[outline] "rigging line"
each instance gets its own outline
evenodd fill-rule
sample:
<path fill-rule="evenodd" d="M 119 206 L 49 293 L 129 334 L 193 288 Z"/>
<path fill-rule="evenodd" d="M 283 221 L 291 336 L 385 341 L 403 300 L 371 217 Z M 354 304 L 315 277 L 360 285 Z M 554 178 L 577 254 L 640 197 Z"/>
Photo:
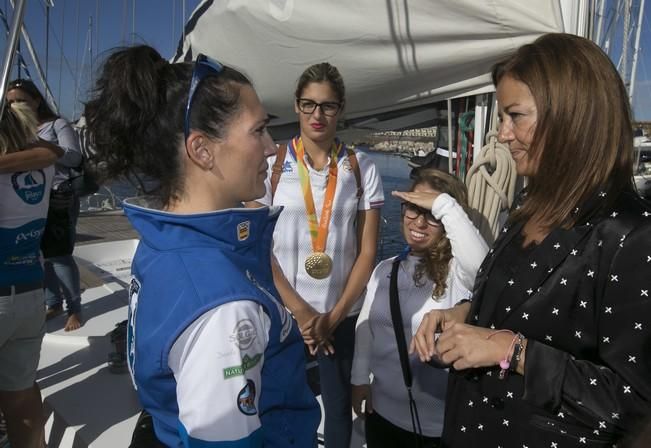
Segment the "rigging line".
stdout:
<path fill-rule="evenodd" d="M 67 67 L 69 71 L 71 76 L 75 76 L 73 70 L 63 50 L 63 35 L 61 41 L 55 30 L 49 31 L 53 36 L 56 44 L 58 45 L 58 49 L 60 49 L 63 56 L 63 61 Z M 45 4 L 50 4 L 53 0 L 44 0 Z M 63 14 L 61 15 L 65 16 L 65 0 L 64 0 Z M 44 13 L 46 13 L 46 6 L 42 5 Z M 62 23 L 62 33 L 65 31 Z M 47 58 L 46 61 L 47 63 Z"/>
<path fill-rule="evenodd" d="M 16 62 L 18 67 L 22 67 L 22 70 L 24 70 L 27 77 L 31 79 L 31 75 L 28 69 L 27 64 L 23 57 L 21 52 L 18 50 L 14 53 L 16 53 Z M 0 21 L 2 21 L 5 27 L 6 31 L 6 36 L 9 36 L 10 32 L 10 29 L 4 10 L 0 10 Z M 17 77 L 20 78 L 20 76 Z"/>
<path fill-rule="evenodd" d="M 622 6 L 623 2 L 617 2 L 617 6 L 615 8 L 611 19 L 609 23 L 607 33 L 607 37 L 604 43 L 604 51 L 610 56 L 612 56 L 610 49 L 610 44 L 614 37 L 617 28 L 617 24 L 621 15 Z"/>
<path fill-rule="evenodd" d="M 133 46 L 135 38 L 136 34 L 135 30 L 136 22 L 136 0 L 131 0 L 133 1 L 132 6 L 133 4 L 132 15 L 132 38 L 131 43 Z"/>
<path fill-rule="evenodd" d="M 629 103 L 633 104 L 636 75 L 638 61 L 640 52 L 639 47 L 640 40 L 641 34 L 645 0 L 641 0 L 639 5 L 638 18 L 636 29 L 635 41 L 633 49 L 633 56 L 630 80 L 629 91 Z"/>
<path fill-rule="evenodd" d="M 74 73 L 71 65 L 64 52 L 63 51 L 63 45 L 62 40 L 59 40 L 59 36 L 57 35 L 56 31 L 52 30 L 51 33 L 54 38 L 54 40 L 58 47 L 61 51 L 63 56 L 63 61 L 68 69 L 71 75 Z"/>
<path fill-rule="evenodd" d="M 45 79 L 47 83 L 49 68 L 49 45 L 50 23 L 50 8 L 49 4 L 46 4 L 45 7 L 46 24 L 45 37 Z"/>
<path fill-rule="evenodd" d="M 99 54 L 99 33 L 100 29 L 99 24 L 99 14 L 100 10 L 99 4 L 100 4 L 99 0 L 97 0 L 96 3 L 95 26 L 95 44 L 94 46 L 96 55 Z"/>
<path fill-rule="evenodd" d="M 80 6 L 80 0 L 76 0 L 76 7 L 75 30 L 76 35 L 75 38 L 75 70 L 73 75 L 74 83 L 74 91 L 75 95 L 73 105 L 73 117 L 76 116 L 76 108 L 78 101 L 78 95 L 77 97 L 78 89 L 79 65 L 79 28 Z"/>
<path fill-rule="evenodd" d="M 171 13 L 172 19 L 171 30 L 172 46 L 173 48 L 175 41 L 176 43 L 175 36 L 175 30 L 176 22 L 175 24 L 176 19 L 175 14 L 176 16 L 176 10 L 175 12 L 176 6 L 176 0 L 172 0 L 172 15 Z"/>
<path fill-rule="evenodd" d="M 123 0 L 122 3 L 122 12 L 121 35 L 121 45 L 124 46 L 126 45 L 127 26 L 128 20 L 128 0 Z"/>
<path fill-rule="evenodd" d="M 63 8 L 61 16 L 61 38 L 62 42 L 65 42 L 64 36 L 65 30 L 65 16 L 66 0 L 63 0 Z M 59 65 L 59 72 L 58 95 L 58 103 L 61 104 L 62 79 L 63 75 L 63 64 L 60 62 Z M 63 61 L 65 57 L 64 51 L 63 49 L 63 45 L 60 45 L 60 61 Z"/>
<path fill-rule="evenodd" d="M 30 36 L 24 23 L 20 26 L 23 38 L 27 46 L 35 68 L 45 91 L 45 97 L 46 99 L 52 107 L 53 111 L 58 114 L 59 113 L 58 106 L 48 85 L 35 49 Z M 15 9 L 15 0 L 10 0 L 13 8 Z"/>
<path fill-rule="evenodd" d="M 85 60 L 86 56 L 86 52 L 85 49 L 88 47 L 92 48 L 92 34 L 91 30 L 92 24 L 92 16 L 89 16 L 89 23 L 90 21 L 89 27 L 87 31 L 84 43 L 84 52 L 82 53 L 81 66 L 83 68 Z M 73 107 L 73 114 L 77 113 L 76 112 L 76 106 L 78 102 L 81 80 L 81 72 L 78 72 L 78 80 L 75 86 L 75 101 Z"/>

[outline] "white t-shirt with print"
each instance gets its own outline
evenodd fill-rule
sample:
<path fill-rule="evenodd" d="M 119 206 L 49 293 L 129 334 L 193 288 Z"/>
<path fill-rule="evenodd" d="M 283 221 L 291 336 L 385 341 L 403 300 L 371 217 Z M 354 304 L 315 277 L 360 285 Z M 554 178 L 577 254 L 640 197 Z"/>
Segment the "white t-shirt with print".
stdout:
<path fill-rule="evenodd" d="M 340 297 L 357 256 L 357 239 L 356 220 L 358 211 L 383 207 L 384 195 L 380 176 L 374 163 L 366 153 L 355 152 L 360 170 L 363 193 L 358 200 L 357 195 L 357 183 L 346 150 L 343 146 L 338 159 L 337 182 L 325 251 L 333 260 L 332 272 L 327 278 L 319 280 L 311 277 L 306 273 L 304 265 L 306 259 L 313 251 L 303 196 L 296 161 L 292 151 L 288 148 L 280 177 L 272 204 L 270 179 L 276 156 L 272 156 L 268 159 L 269 167 L 266 182 L 267 194 L 257 201 L 265 205 L 281 205 L 285 208 L 280 215 L 274 233 L 274 252 L 289 282 L 305 300 L 319 312 L 326 312 L 332 309 Z M 318 222 L 320 218 L 329 174 L 328 164 L 321 170 L 312 169 L 305 155 Z M 357 314 L 362 306 L 359 300 L 350 311 L 351 315 Z"/>

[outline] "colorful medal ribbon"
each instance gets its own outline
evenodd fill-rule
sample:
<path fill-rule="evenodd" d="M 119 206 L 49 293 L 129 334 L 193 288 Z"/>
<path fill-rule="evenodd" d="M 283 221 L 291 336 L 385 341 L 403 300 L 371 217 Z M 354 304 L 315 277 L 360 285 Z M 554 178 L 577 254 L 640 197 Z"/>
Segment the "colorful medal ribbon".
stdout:
<path fill-rule="evenodd" d="M 306 271 L 313 277 L 319 279 L 325 278 L 329 275 L 332 268 L 332 260 L 325 252 L 328 230 L 332 212 L 337 179 L 337 157 L 343 145 L 333 142 L 330 159 L 329 174 L 321 216 L 318 222 L 311 186 L 308 169 L 305 163 L 304 156 L 305 152 L 301 137 L 295 137 L 292 142 L 296 154 L 300 184 L 302 189 L 312 244 L 314 253 L 306 259 Z"/>

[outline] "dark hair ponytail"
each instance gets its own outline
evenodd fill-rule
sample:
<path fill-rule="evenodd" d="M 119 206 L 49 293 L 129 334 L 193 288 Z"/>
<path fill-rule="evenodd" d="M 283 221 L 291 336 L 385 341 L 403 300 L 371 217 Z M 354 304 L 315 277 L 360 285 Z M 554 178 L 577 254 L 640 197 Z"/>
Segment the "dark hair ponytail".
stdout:
<path fill-rule="evenodd" d="M 160 197 L 165 206 L 183 192 L 183 152 L 178 150 L 183 138 L 183 127 L 185 107 L 192 74 L 193 63 L 170 64 L 154 49 L 147 45 L 119 49 L 108 57 L 99 76 L 90 101 L 86 103 L 85 114 L 91 142 L 96 149 L 98 159 L 106 164 L 106 171 L 109 178 L 121 177 L 136 178 L 146 193 L 154 193 Z M 211 138 L 223 137 L 224 129 L 238 110 L 239 86 L 250 83 L 242 74 L 226 66 L 219 76 L 206 78 L 195 93 L 191 117 L 191 128 L 203 131 Z M 147 189 L 140 180 L 141 175 L 156 182 L 153 188 Z"/>

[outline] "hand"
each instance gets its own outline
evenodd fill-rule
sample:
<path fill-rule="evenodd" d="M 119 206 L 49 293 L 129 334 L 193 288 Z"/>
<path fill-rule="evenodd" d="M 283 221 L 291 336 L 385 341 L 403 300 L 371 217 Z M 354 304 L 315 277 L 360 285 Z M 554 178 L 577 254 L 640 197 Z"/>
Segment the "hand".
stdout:
<path fill-rule="evenodd" d="M 314 323 L 315 319 L 319 314 L 313 307 L 306 303 L 306 304 L 300 308 L 302 309 L 295 311 L 294 316 L 298 324 L 300 332 L 309 334 Z"/>
<path fill-rule="evenodd" d="M 366 384 L 364 385 L 352 385 L 351 401 L 352 403 L 353 409 L 356 415 L 364 420 L 366 414 L 370 414 L 373 413 L 371 390 L 370 385 Z M 362 411 L 362 403 L 365 402 L 365 412 Z"/>
<path fill-rule="evenodd" d="M 434 200 L 438 197 L 440 193 L 436 192 L 406 192 L 392 191 L 392 196 L 397 197 L 403 200 L 414 204 L 419 207 L 429 210 L 431 210 L 433 205 Z"/>
<path fill-rule="evenodd" d="M 324 354 L 334 354 L 335 350 L 332 341 L 332 334 L 338 325 L 340 321 L 332 311 L 327 313 L 316 314 L 306 325 L 302 332 L 304 340 L 308 346 L 309 350 L 312 355 L 316 354 L 319 350 L 323 350 Z"/>
<path fill-rule="evenodd" d="M 485 367 L 498 365 L 502 359 L 511 358 L 509 353 L 514 336 L 512 332 L 502 332 L 498 333 L 494 330 L 462 323 L 455 323 L 445 329 L 436 342 L 436 353 L 443 362 L 450 364 L 457 370 L 472 368 Z"/>
<path fill-rule="evenodd" d="M 436 342 L 435 335 L 443 331 L 456 323 L 463 323 L 468 315 L 470 308 L 470 303 L 467 302 L 448 309 L 440 310 L 433 310 L 425 314 L 416 333 L 412 339 L 409 349 L 410 353 L 417 352 L 419 357 L 422 362 L 429 362 L 437 352 L 435 346 Z"/>

